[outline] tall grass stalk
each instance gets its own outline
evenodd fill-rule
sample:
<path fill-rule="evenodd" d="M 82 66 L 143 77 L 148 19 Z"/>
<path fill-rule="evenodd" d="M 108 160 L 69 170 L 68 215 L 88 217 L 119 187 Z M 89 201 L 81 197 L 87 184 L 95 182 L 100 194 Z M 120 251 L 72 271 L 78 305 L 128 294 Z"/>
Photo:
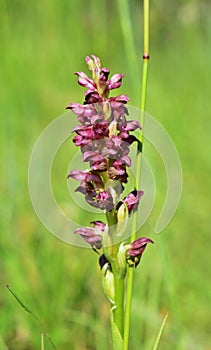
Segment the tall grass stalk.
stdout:
<path fill-rule="evenodd" d="M 160 342 L 161 337 L 163 333 L 165 325 L 166 325 L 167 319 L 169 314 L 167 313 L 164 318 L 160 328 L 157 336 L 156 339 L 155 343 L 153 347 L 153 350 L 157 350 Z"/>
<path fill-rule="evenodd" d="M 44 350 L 44 333 L 41 333 L 41 350 Z"/>
<path fill-rule="evenodd" d="M 143 0 L 143 50 L 144 48 L 143 57 L 142 84 L 140 109 L 141 107 L 141 125 L 144 126 L 144 116 L 146 104 L 147 80 L 148 73 L 149 51 L 149 0 Z M 124 341 L 123 350 L 127 350 L 129 342 L 129 334 L 131 319 L 132 292 L 133 291 L 134 267 L 129 268 L 127 284 L 126 297 L 125 315 L 124 330 Z M 138 189 L 140 185 L 141 175 L 141 153 L 137 152 L 136 169 L 136 188 Z M 135 212 L 133 216 L 131 242 L 136 239 L 137 223 L 137 212 Z M 143 138 L 139 134 L 139 139 L 143 142 Z"/>
<path fill-rule="evenodd" d="M 48 339 L 50 344 L 51 344 L 52 349 L 57 350 L 57 349 L 50 336 L 47 331 L 45 326 L 44 325 L 32 310 L 22 302 L 22 301 L 15 293 L 8 284 L 7 287 L 7 288 L 9 291 L 20 305 L 24 310 L 32 316 L 37 323 L 41 329 L 42 330 L 41 341 L 41 350 L 44 350 L 44 333 Z"/>
<path fill-rule="evenodd" d="M 128 0 L 118 0 L 118 7 L 120 19 L 120 23 L 121 27 L 125 50 L 125 54 L 128 62 L 128 66 L 133 68 L 133 73 L 135 78 L 136 77 L 138 76 L 138 68 L 137 57 L 132 26 L 130 14 L 130 4 Z M 131 85 L 132 93 L 136 97 L 137 93 L 135 85 Z"/>

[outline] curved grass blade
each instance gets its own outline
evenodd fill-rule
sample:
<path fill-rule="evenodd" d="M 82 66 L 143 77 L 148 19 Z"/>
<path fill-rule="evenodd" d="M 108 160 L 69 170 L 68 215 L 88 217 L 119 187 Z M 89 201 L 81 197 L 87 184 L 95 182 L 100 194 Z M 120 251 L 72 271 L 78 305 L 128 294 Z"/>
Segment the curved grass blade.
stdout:
<path fill-rule="evenodd" d="M 48 338 L 49 342 L 54 350 L 57 350 L 56 347 L 53 342 L 50 336 L 47 331 L 45 326 L 43 324 L 30 308 L 25 305 L 14 292 L 10 287 L 11 286 L 7 285 L 7 288 L 12 295 L 13 295 L 16 300 L 26 312 L 30 314 L 33 317 L 40 327 L 42 331 L 45 335 Z M 43 350 L 42 348 L 41 350 Z"/>
<path fill-rule="evenodd" d="M 164 318 L 158 333 L 155 343 L 153 347 L 153 350 L 157 350 L 159 345 L 160 340 L 164 330 L 164 328 L 169 314 L 168 311 Z"/>

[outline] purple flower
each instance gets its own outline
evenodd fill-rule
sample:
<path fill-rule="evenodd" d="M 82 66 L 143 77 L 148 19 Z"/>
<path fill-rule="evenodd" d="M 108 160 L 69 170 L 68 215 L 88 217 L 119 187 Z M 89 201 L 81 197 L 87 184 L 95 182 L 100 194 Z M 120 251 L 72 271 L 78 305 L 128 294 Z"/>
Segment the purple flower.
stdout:
<path fill-rule="evenodd" d="M 147 238 L 138 238 L 130 244 L 126 254 L 128 264 L 131 266 L 135 265 L 135 267 L 137 266 L 140 261 L 142 255 L 148 243 L 154 243 L 151 239 Z"/>
<path fill-rule="evenodd" d="M 81 181 L 80 186 L 75 190 L 80 192 L 82 192 L 81 193 L 90 195 L 91 193 L 93 196 L 96 191 L 104 190 L 104 185 L 102 180 L 100 176 L 97 174 L 95 174 L 88 170 L 88 171 L 73 170 L 68 174 L 67 178 L 71 177 L 73 179 Z"/>
<path fill-rule="evenodd" d="M 142 196 L 143 196 L 144 192 L 142 191 L 140 191 L 134 190 L 126 196 L 123 200 L 123 202 L 127 205 L 129 213 L 130 215 L 130 213 L 138 208 L 139 201 Z"/>
<path fill-rule="evenodd" d="M 107 160 L 102 157 L 98 156 L 94 157 L 93 156 L 91 160 L 90 158 L 90 165 L 93 170 L 99 172 L 103 172 L 107 171 Z"/>
<path fill-rule="evenodd" d="M 122 78 L 125 76 L 122 74 L 114 74 L 111 78 L 111 79 L 107 81 L 106 86 L 108 90 L 115 89 L 120 87 L 122 83 Z"/>
<path fill-rule="evenodd" d="M 98 136 L 102 137 L 106 136 L 107 138 L 109 134 L 109 123 L 105 121 L 101 121 L 103 122 L 98 122 L 93 125 L 93 129 L 96 137 Z"/>
<path fill-rule="evenodd" d="M 115 97 L 111 97 L 107 99 L 109 103 L 110 102 L 114 102 L 110 105 L 114 108 L 115 106 L 118 107 L 118 104 L 124 104 L 128 103 L 130 99 L 129 98 L 127 95 L 123 94 L 121 95 L 119 95 Z"/>
<path fill-rule="evenodd" d="M 109 81 L 108 78 L 110 72 L 108 68 L 101 68 L 101 63 L 99 58 L 93 55 L 92 57 L 86 56 L 86 62 L 90 71 L 92 72 L 93 79 L 88 78 L 86 74 L 82 72 L 77 72 L 74 74 L 78 75 L 78 83 L 84 87 L 88 89 L 85 94 L 85 103 L 103 102 L 103 98 L 107 98 L 110 90 L 119 88 L 122 83 L 123 74 L 114 74 Z"/>
<path fill-rule="evenodd" d="M 98 144 L 94 141 L 101 139 L 103 143 L 104 136 L 106 138 L 109 134 L 109 128 L 108 130 L 109 124 L 106 122 L 96 122 L 95 124 L 91 125 L 84 125 L 80 126 L 80 125 L 76 126 L 72 131 L 72 132 L 76 132 L 78 135 L 74 137 L 73 141 L 77 146 L 81 146 L 82 148 L 82 152 L 85 152 L 85 148 L 83 151 L 83 146 L 90 144 L 89 150 L 93 150 L 92 151 L 96 149 L 96 144 L 98 148 Z"/>
<path fill-rule="evenodd" d="M 89 193 L 85 196 L 86 201 L 91 205 L 102 210 L 109 211 L 111 211 L 114 207 L 113 198 L 109 189 L 107 190 L 94 191 Z"/>
<path fill-rule="evenodd" d="M 103 103 L 103 99 L 98 93 L 98 92 L 90 90 L 87 90 L 85 93 L 85 100 L 84 104 L 88 104 Z"/>
<path fill-rule="evenodd" d="M 103 187 L 103 183 L 101 177 L 97 174 L 92 173 L 90 170 L 83 171 L 77 170 L 73 170 L 68 174 L 68 178 L 70 177 L 76 180 L 77 180 L 88 183 L 89 182 L 94 182 L 96 187 L 99 189 L 102 189 Z"/>
<path fill-rule="evenodd" d="M 124 104 L 128 102 L 129 98 L 125 95 L 121 95 L 114 97 L 108 99 L 109 91 L 120 87 L 122 83 L 123 74 L 115 74 L 108 80 L 109 73 L 110 73 L 109 69 L 105 68 L 101 68 L 101 64 L 100 60 L 97 56 L 93 55 L 91 57 L 87 56 L 86 58 L 86 62 L 90 71 L 92 72 L 92 80 L 83 72 L 78 72 L 74 73 L 78 76 L 78 83 L 88 89 L 85 93 L 85 104 L 92 104 L 101 102 L 102 104 L 107 98 L 108 102 L 112 102 Z M 71 103 L 66 109 L 72 109 L 75 114 L 74 107 Z"/>
<path fill-rule="evenodd" d="M 90 222 L 94 225 L 94 228 L 88 227 L 83 227 L 75 230 L 74 233 L 76 234 L 80 234 L 84 240 L 92 246 L 92 248 L 99 249 L 102 247 L 102 232 L 104 232 L 106 228 L 106 226 L 103 222 L 99 221 L 92 221 L 94 222 Z"/>
<path fill-rule="evenodd" d="M 110 72 L 109 69 L 105 68 L 102 68 L 100 72 L 99 79 L 100 87 L 102 87 L 107 80 Z M 107 87 L 107 82 L 106 85 Z"/>
<path fill-rule="evenodd" d="M 129 145 L 128 143 L 123 141 L 121 137 L 118 134 L 117 136 L 113 135 L 106 139 L 105 140 L 105 144 L 101 151 L 103 156 L 112 159 L 120 159 L 125 156 L 129 153 Z"/>
<path fill-rule="evenodd" d="M 109 167 L 109 178 L 113 180 L 120 180 L 121 183 L 127 183 L 128 173 L 127 175 L 126 165 L 129 166 L 131 166 L 131 161 L 129 157 L 125 156 L 124 155 L 121 159 L 117 159 L 113 162 L 112 166 Z"/>
<path fill-rule="evenodd" d="M 132 121 L 127 121 L 123 124 L 124 123 L 118 123 L 117 128 L 119 129 L 117 130 L 124 131 L 133 131 L 137 129 L 138 127 L 141 131 L 142 128 L 140 124 L 137 120 L 130 120 Z"/>
<path fill-rule="evenodd" d="M 96 89 L 96 85 L 92 79 L 88 78 L 88 76 L 83 72 L 78 72 L 74 73 L 78 76 L 78 81 L 79 85 L 80 85 L 89 89 L 93 91 L 97 90 Z"/>
<path fill-rule="evenodd" d="M 72 110 L 73 113 L 78 116 L 78 121 L 83 125 L 91 125 L 97 121 L 104 121 L 104 117 L 96 111 L 95 106 L 91 104 L 87 105 L 83 105 L 76 103 L 71 103 L 65 108 Z"/>
<path fill-rule="evenodd" d="M 111 211 L 114 207 L 113 198 L 109 189 L 104 190 L 104 184 L 100 175 L 91 171 L 72 170 L 69 174 L 68 177 L 81 181 L 79 187 L 77 187 L 75 191 L 80 192 L 85 195 L 85 200 L 91 205 L 96 208 L 98 208 L 102 210 Z"/>

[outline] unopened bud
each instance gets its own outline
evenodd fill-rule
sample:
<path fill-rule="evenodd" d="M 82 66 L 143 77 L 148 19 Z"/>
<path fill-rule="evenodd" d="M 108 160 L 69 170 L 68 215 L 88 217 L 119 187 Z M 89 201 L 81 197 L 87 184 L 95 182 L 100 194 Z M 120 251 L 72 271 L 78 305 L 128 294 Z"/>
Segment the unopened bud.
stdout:
<path fill-rule="evenodd" d="M 124 231 L 126 228 L 129 214 L 128 213 L 128 209 L 126 203 L 122 202 L 122 203 L 118 209 L 117 212 L 117 235 L 120 236 L 124 233 Z"/>
<path fill-rule="evenodd" d="M 102 105 L 103 109 L 103 113 L 106 121 L 107 120 L 110 118 L 112 111 L 112 110 L 111 106 L 109 102 L 104 102 Z"/>
<path fill-rule="evenodd" d="M 117 134 L 117 124 L 116 120 L 114 120 L 110 123 L 109 128 L 109 137 L 110 137 Z"/>
<path fill-rule="evenodd" d="M 93 70 L 95 66 L 93 59 L 88 56 L 86 56 L 86 63 L 88 67 L 89 70 L 92 71 L 93 71 Z"/>
<path fill-rule="evenodd" d="M 110 234 L 106 233 L 107 234 L 103 234 L 103 241 L 102 246 L 103 244 L 103 250 L 105 254 L 108 259 L 112 259 L 113 257 L 113 245 L 112 238 Z"/>
<path fill-rule="evenodd" d="M 114 282 L 114 278 L 113 274 L 111 270 L 111 266 L 109 262 L 105 260 L 105 262 L 103 266 L 102 267 L 102 281 L 104 292 L 109 301 L 113 304 L 115 303 L 115 291 Z M 101 261 L 102 263 L 102 258 Z"/>
<path fill-rule="evenodd" d="M 123 245 L 125 244 L 123 242 L 119 247 L 119 249 L 117 255 L 117 260 L 118 272 L 118 276 L 121 280 L 122 279 L 126 276 L 127 268 L 126 256 L 127 246 Z"/>

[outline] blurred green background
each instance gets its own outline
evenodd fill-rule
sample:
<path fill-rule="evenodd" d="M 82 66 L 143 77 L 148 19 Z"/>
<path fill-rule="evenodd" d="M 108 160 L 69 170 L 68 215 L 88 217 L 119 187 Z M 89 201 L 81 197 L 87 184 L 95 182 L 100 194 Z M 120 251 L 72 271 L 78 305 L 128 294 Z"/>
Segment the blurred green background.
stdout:
<path fill-rule="evenodd" d="M 70 246 L 56 239 L 40 223 L 31 205 L 27 182 L 28 162 L 34 143 L 44 128 L 55 118 L 63 113 L 66 105 L 73 101 L 82 103 L 83 99 L 83 89 L 77 85 L 73 72 L 82 70 L 87 72 L 84 57 L 93 53 L 101 57 L 104 66 L 109 67 L 112 73 L 120 72 L 126 75 L 121 92 L 130 95 L 132 105 L 139 107 L 142 47 L 142 12 L 141 1 L 128 1 L 136 51 L 135 60 L 130 60 L 123 37 L 117 1 L 77 0 L 45 0 L 41 1 L 9 0 L 0 0 L 0 100 L 1 122 L 0 130 L 1 154 L 1 171 L 0 272 L 0 349 L 29 350 L 40 349 L 40 328 L 30 315 L 23 310 L 6 288 L 7 283 L 28 307 L 43 321 L 58 350 L 74 349 L 79 350 L 106 350 L 111 348 L 108 317 L 109 306 L 102 292 L 96 254 L 89 250 Z M 211 184 L 210 175 L 210 128 L 211 24 L 210 17 L 211 5 L 209 1 L 187 0 L 173 1 L 153 0 L 151 4 L 151 55 L 148 85 L 147 110 L 164 126 L 174 141 L 181 158 L 184 180 L 183 194 L 177 212 L 169 226 L 159 236 L 153 233 L 154 224 L 161 208 L 165 191 L 165 174 L 160 158 L 152 156 L 157 187 L 156 203 L 149 221 L 144 226 L 141 233 L 149 236 L 157 243 L 145 252 L 141 266 L 136 270 L 133 303 L 133 315 L 130 349 L 152 349 L 153 342 L 165 314 L 169 310 L 169 317 L 160 346 L 161 350 L 211 350 L 211 342 L 210 209 Z M 54 171 L 54 190 L 63 204 L 68 205 L 66 177 L 66 165 L 69 155 L 67 146 L 66 156 L 57 161 Z M 50 343 L 45 339 L 45 350 L 51 349 Z M 84 217 L 83 224 L 88 224 L 89 218 Z"/>

